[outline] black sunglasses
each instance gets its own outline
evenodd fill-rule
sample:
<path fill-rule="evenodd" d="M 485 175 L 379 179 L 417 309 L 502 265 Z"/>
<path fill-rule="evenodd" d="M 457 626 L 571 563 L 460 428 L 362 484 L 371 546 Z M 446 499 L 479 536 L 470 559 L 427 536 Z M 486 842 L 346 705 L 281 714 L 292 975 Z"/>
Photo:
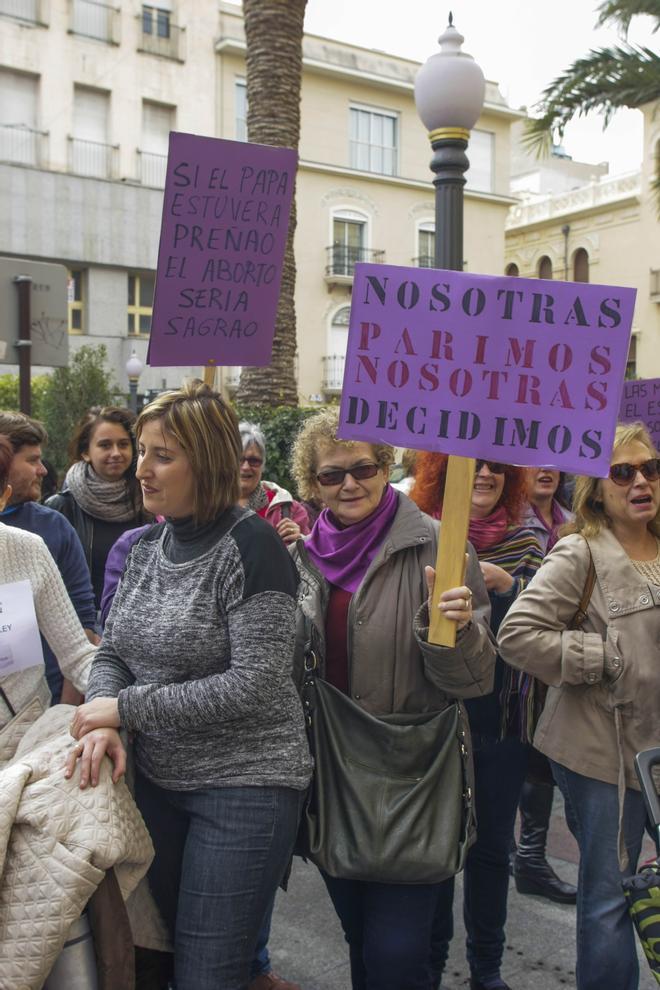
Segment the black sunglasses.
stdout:
<path fill-rule="evenodd" d="M 494 462 L 482 459 L 476 459 L 475 473 L 478 473 L 485 464 L 491 473 L 500 475 L 505 473 L 505 465 L 499 462 Z"/>
<path fill-rule="evenodd" d="M 263 459 L 256 456 L 242 456 L 240 459 L 240 463 L 246 463 L 252 468 L 256 468 L 260 467 L 263 463 Z"/>
<path fill-rule="evenodd" d="M 609 478 L 616 484 L 620 486 L 626 486 L 631 484 L 634 480 L 638 471 L 642 473 L 643 477 L 650 482 L 657 481 L 660 477 L 660 460 L 656 458 L 652 458 L 639 464 L 623 463 L 619 463 L 611 465 L 609 471 Z"/>
<path fill-rule="evenodd" d="M 332 469 L 321 472 L 316 475 L 317 480 L 321 486 L 333 486 L 342 484 L 346 475 L 350 474 L 354 480 L 359 481 L 375 477 L 379 470 L 379 465 L 372 463 L 353 466 L 348 469 Z"/>

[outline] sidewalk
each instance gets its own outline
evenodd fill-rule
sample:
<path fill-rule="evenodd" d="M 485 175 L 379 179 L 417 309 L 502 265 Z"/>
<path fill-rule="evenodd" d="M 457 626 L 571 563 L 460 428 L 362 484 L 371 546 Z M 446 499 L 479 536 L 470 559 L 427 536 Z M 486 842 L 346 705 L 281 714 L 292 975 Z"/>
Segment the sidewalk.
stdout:
<path fill-rule="evenodd" d="M 351 990 L 346 948 L 338 921 L 317 870 L 296 859 L 287 895 L 279 892 L 274 915 L 270 947 L 274 971 L 301 984 L 302 990 Z M 505 952 L 503 976 L 514 990 L 553 990 L 575 987 L 575 907 L 554 904 L 541 898 L 519 895 L 512 881 L 509 895 L 508 942 Z M 563 878 L 575 882 L 577 875 L 577 849 L 563 819 L 560 801 L 556 799 L 548 845 L 551 862 Z M 455 906 L 456 933 L 443 985 L 450 990 L 463 990 L 468 986 L 467 967 L 464 958 L 464 931 L 460 913 L 462 882 L 458 877 Z M 657 987 L 640 950 L 640 990 L 653 990 Z M 643 860 L 653 855 L 650 842 L 644 846 Z M 618 990 L 614 987 L 602 990 Z"/>

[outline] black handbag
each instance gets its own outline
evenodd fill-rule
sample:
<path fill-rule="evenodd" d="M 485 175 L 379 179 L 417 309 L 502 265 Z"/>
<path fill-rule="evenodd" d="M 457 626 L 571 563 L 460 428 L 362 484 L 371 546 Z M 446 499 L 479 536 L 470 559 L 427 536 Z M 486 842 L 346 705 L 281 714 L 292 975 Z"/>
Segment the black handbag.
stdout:
<path fill-rule="evenodd" d="M 453 702 L 442 712 L 373 716 L 358 706 L 347 696 L 317 676 L 316 654 L 307 652 L 302 696 L 315 771 L 303 817 L 300 841 L 301 853 L 333 877 L 391 883 L 437 883 L 461 871 L 466 854 L 476 835 L 473 802 L 473 775 L 466 716 L 459 702 Z"/>

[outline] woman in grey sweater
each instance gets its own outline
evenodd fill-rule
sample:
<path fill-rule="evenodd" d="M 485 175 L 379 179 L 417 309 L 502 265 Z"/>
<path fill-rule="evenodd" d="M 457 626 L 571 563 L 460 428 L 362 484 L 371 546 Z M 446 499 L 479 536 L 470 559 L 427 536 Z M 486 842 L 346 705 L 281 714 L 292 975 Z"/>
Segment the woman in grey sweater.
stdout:
<path fill-rule="evenodd" d="M 312 772 L 301 705 L 291 677 L 297 580 L 295 567 L 276 531 L 252 512 L 237 507 L 241 446 L 234 412 L 208 387 L 198 382 L 161 396 L 144 410 L 136 425 L 139 447 L 137 474 L 148 511 L 167 519 L 144 534 L 131 550 L 90 679 L 87 703 L 76 712 L 71 730 L 79 742 L 75 755 L 81 757 L 81 788 L 97 781 L 99 764 L 121 725 L 135 735 L 136 799 L 154 840 L 156 855 L 149 877 L 154 896 L 174 935 L 176 990 L 239 990 L 246 985 L 251 956 L 262 917 L 288 865 L 295 837 L 300 804 Z"/>

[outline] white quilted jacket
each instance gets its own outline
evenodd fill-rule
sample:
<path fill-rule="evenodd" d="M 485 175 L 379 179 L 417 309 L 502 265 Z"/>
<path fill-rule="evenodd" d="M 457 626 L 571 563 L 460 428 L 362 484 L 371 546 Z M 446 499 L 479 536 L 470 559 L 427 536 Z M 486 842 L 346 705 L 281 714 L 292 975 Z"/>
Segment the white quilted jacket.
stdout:
<path fill-rule="evenodd" d="M 132 892 L 146 872 L 154 853 L 145 825 L 124 782 L 112 784 L 110 760 L 103 760 L 98 787 L 80 790 L 78 771 L 67 781 L 64 776 L 65 755 L 73 742 L 67 731 L 73 708 L 63 705 L 48 710 L 25 734 L 14 757 L 0 771 L 0 990 L 40 990 L 67 937 L 70 926 L 77 919 L 108 868 L 114 867 L 124 898 Z"/>

